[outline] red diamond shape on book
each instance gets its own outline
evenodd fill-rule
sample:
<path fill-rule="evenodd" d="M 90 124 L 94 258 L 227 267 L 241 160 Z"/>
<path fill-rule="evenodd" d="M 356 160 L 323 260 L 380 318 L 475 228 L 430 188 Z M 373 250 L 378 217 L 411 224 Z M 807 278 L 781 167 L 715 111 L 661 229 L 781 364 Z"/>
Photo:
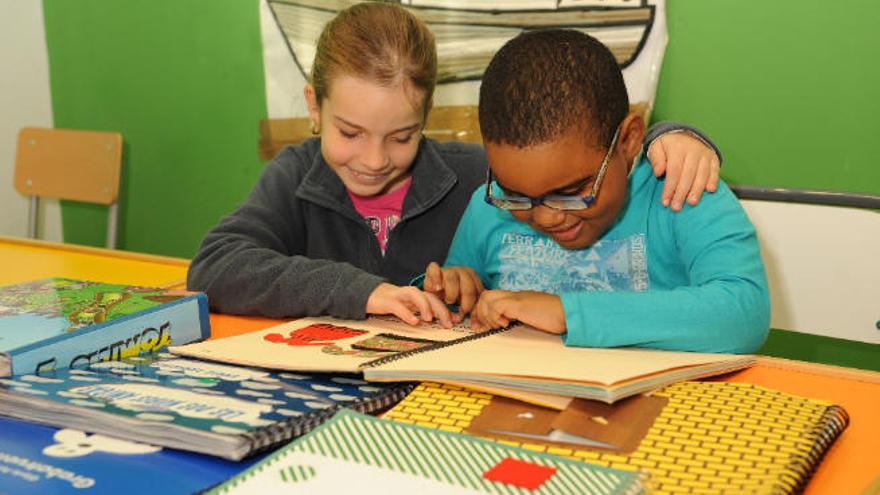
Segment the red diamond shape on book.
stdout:
<path fill-rule="evenodd" d="M 556 468 L 536 464 L 511 458 L 505 458 L 487 471 L 483 473 L 483 478 L 492 481 L 511 485 L 530 490 L 536 490 L 556 473 Z"/>

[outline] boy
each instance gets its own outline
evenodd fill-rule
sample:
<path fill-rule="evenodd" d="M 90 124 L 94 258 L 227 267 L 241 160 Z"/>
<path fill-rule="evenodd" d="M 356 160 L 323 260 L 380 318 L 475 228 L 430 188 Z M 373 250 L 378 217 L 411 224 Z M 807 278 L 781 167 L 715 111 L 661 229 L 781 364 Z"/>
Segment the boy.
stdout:
<path fill-rule="evenodd" d="M 514 319 L 551 333 L 562 334 L 566 345 L 600 347 L 637 345 L 654 348 L 711 352 L 753 352 L 763 343 L 768 329 L 769 301 L 766 280 L 754 229 L 731 191 L 723 184 L 697 208 L 688 207 L 676 214 L 659 205 L 664 180 L 655 178 L 646 157 L 640 155 L 645 126 L 642 116 L 628 113 L 628 99 L 622 75 L 611 52 L 597 40 L 574 30 L 546 30 L 525 33 L 507 43 L 495 56 L 484 74 L 480 94 L 479 119 L 490 168 L 486 184 L 475 192 L 458 228 L 443 270 L 433 263 L 426 273 L 425 287 L 451 302 L 458 301 L 477 330 L 507 325 Z"/>

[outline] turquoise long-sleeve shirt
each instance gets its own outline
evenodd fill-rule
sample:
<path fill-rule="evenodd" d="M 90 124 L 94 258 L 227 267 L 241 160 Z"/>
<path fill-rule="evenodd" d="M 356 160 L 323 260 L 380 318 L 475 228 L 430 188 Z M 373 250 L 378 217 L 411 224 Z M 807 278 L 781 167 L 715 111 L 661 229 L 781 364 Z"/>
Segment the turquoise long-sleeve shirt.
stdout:
<path fill-rule="evenodd" d="M 566 345 L 597 347 L 635 346 L 706 352 L 754 352 L 765 340 L 769 324 L 769 295 L 755 230 L 731 190 L 722 182 L 714 194 L 704 194 L 699 204 L 676 213 L 661 206 L 663 179 L 655 178 L 644 155 L 628 178 L 628 197 L 618 219 L 594 245 L 580 250 L 565 250 L 549 237 L 535 231 L 508 213 L 484 202 L 485 186 L 475 191 L 458 227 L 445 266 L 469 266 L 477 272 L 487 289 L 532 290 L 560 295 L 568 331 L 562 336 Z"/>

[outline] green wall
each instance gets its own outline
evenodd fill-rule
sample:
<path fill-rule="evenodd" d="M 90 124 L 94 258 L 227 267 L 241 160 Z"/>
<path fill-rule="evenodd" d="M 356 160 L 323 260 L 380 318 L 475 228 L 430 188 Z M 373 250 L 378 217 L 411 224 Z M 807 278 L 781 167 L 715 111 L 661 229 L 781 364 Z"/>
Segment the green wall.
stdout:
<path fill-rule="evenodd" d="M 266 113 L 257 0 L 153 0 L 146 2 L 107 0 L 44 0 L 44 9 L 50 69 L 50 81 L 55 127 L 121 131 L 125 143 L 120 208 L 119 247 L 126 250 L 192 257 L 203 234 L 248 193 L 261 167 L 257 156 L 258 122 Z M 64 241 L 103 246 L 106 223 L 106 207 L 66 202 L 62 206 Z"/>
<path fill-rule="evenodd" d="M 795 0 L 667 0 L 670 40 L 662 69 L 654 118 L 682 120 L 696 124 L 719 144 L 724 154 L 723 177 L 731 183 L 856 191 L 880 194 L 880 167 L 872 165 L 880 129 L 880 64 L 876 60 L 880 43 L 880 2 L 845 0 L 830 2 Z"/>

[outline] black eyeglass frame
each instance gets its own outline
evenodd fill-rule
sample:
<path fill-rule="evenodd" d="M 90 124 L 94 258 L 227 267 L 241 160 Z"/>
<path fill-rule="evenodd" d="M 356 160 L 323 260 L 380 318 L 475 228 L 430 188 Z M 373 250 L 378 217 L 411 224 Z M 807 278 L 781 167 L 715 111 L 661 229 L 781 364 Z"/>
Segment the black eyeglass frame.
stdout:
<path fill-rule="evenodd" d="M 548 195 L 537 198 L 532 198 L 524 196 L 493 196 L 491 191 L 493 178 L 491 168 L 487 167 L 486 189 L 484 198 L 485 202 L 500 209 L 511 211 L 519 211 L 530 210 L 536 206 L 543 205 L 557 210 L 570 211 L 584 210 L 593 205 L 606 172 L 618 138 L 620 128 L 618 127 L 615 131 L 610 145 L 603 160 L 590 192 L 587 196 L 575 195 Z"/>

